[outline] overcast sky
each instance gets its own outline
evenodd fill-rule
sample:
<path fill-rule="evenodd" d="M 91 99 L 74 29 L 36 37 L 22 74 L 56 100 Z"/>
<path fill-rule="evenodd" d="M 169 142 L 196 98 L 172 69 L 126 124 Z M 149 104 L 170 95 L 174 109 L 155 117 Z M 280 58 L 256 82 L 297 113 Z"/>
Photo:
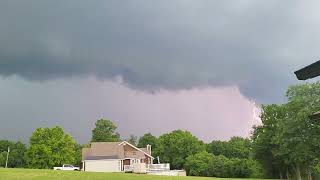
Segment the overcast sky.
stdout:
<path fill-rule="evenodd" d="M 123 139 L 131 134 L 140 135 L 149 132 L 158 135 L 176 129 L 187 129 L 203 140 L 227 139 L 233 136 L 247 136 L 253 121 L 255 103 L 280 103 L 286 100 L 284 94 L 289 85 L 299 83 L 295 78 L 293 72 L 317 60 L 320 44 L 319 2 L 315 1 L 243 0 L 216 1 L 210 0 L 172 0 L 152 1 L 146 0 L 128 1 L 71 0 L 39 1 L 1 0 L 0 8 L 0 138 L 26 141 L 35 128 L 60 125 L 79 142 L 84 143 L 90 139 L 94 122 L 100 118 L 112 119 L 118 126 Z"/>

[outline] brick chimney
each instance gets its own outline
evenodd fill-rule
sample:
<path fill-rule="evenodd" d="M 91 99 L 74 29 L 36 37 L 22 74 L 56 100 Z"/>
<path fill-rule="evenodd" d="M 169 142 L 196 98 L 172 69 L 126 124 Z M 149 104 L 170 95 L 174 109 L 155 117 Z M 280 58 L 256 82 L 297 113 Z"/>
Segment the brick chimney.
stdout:
<path fill-rule="evenodd" d="M 151 155 L 151 145 L 149 143 L 146 147 L 148 153 Z"/>

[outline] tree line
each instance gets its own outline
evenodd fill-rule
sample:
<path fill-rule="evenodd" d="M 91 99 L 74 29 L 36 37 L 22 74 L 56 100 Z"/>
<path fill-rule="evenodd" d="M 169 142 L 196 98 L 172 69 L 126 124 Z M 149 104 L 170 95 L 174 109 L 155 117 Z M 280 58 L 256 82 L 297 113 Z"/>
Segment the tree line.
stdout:
<path fill-rule="evenodd" d="M 181 130 L 176 130 L 157 137 L 148 132 L 138 139 L 136 136 L 132 135 L 126 140 L 131 143 L 139 147 L 144 147 L 148 144 L 152 145 L 152 155 L 155 157 L 160 156 L 160 163 L 170 163 L 172 169 L 185 169 L 189 175 L 194 176 L 228 177 L 245 178 L 249 177 L 256 178 L 261 178 L 292 179 L 299 180 L 306 179 L 310 180 L 319 178 L 320 170 L 320 165 L 319 161 L 320 157 L 320 121 L 309 117 L 320 109 L 320 83 L 316 82 L 311 84 L 302 84 L 289 87 L 286 94 L 288 101 L 282 104 L 274 104 L 262 105 L 261 109 L 262 111 L 261 115 L 262 125 L 255 127 L 250 138 L 233 137 L 227 141 L 222 141 L 214 140 L 209 143 L 205 143 L 187 131 Z M 6 152 L 8 145 L 12 149 L 11 153 L 9 157 L 9 167 L 41 168 L 51 168 L 65 163 L 78 164 L 81 162 L 81 150 L 90 144 L 77 144 L 75 140 L 60 127 L 50 128 L 39 128 L 35 130 L 30 138 L 28 146 L 20 142 L 12 142 L 4 140 L 0 141 L 0 166 L 4 166 L 6 157 Z M 121 140 L 120 134 L 116 132 L 117 126 L 110 120 L 101 119 L 96 122 L 95 127 L 92 131 L 91 142 L 113 142 Z"/>
<path fill-rule="evenodd" d="M 233 177 L 261 177 L 257 171 L 258 163 L 249 158 L 249 148 L 250 140 L 238 137 L 231 138 L 231 140 L 226 142 L 220 141 L 213 141 L 207 144 L 200 140 L 189 132 L 181 130 L 176 130 L 157 137 L 148 132 L 138 139 L 138 137 L 132 135 L 125 140 L 141 148 L 150 144 L 152 148 L 152 155 L 155 157 L 160 156 L 160 163 L 170 163 L 171 169 L 186 169 L 189 175 L 200 176 Z M 7 147 L 9 146 L 11 149 L 8 167 L 16 167 L 44 169 L 51 169 L 55 166 L 59 166 L 63 164 L 74 164 L 79 165 L 81 162 L 81 151 L 83 147 L 88 147 L 90 143 L 81 145 L 76 143 L 76 141 L 60 127 L 57 126 L 52 128 L 37 128 L 31 135 L 28 146 L 20 142 L 12 142 L 4 140 L 0 141 L 0 165 L 4 167 Z M 92 131 L 92 135 L 91 142 L 114 142 L 121 141 L 119 133 L 116 132 L 117 126 L 110 120 L 101 119 L 96 122 L 95 127 Z M 156 158 L 154 163 L 158 163 Z"/>

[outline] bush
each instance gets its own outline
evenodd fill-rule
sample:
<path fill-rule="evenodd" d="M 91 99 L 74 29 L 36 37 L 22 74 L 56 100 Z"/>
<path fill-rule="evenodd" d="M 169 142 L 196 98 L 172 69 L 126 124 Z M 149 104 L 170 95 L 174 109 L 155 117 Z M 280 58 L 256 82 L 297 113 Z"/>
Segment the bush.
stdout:
<path fill-rule="evenodd" d="M 251 173 L 250 178 L 266 178 L 267 171 L 266 173 L 266 171 L 261 163 L 255 160 L 248 160 L 250 164 Z"/>
<path fill-rule="evenodd" d="M 236 159 L 231 159 L 229 163 L 230 163 L 229 173 L 229 177 L 245 178 L 249 178 L 251 176 L 252 172 L 252 168 L 250 162 L 248 161 L 251 161 L 246 159 L 242 159 L 234 158 Z"/>
<path fill-rule="evenodd" d="M 206 176 L 226 178 L 228 177 L 231 178 L 264 178 L 264 171 L 261 165 L 257 161 L 249 159 L 230 158 L 230 159 L 222 155 L 216 156 L 210 153 L 205 152 L 201 152 L 194 155 L 189 156 L 186 160 L 185 166 L 186 172 L 187 170 L 188 175 L 195 176 Z"/>
<path fill-rule="evenodd" d="M 209 169 L 209 165 L 213 158 L 213 155 L 209 153 L 204 151 L 205 152 L 201 152 L 194 155 L 192 155 L 186 158 L 185 168 L 188 173 L 188 175 L 193 176 L 210 176 Z"/>
<path fill-rule="evenodd" d="M 209 167 L 210 175 L 213 177 L 221 177 L 223 178 L 230 177 L 229 173 L 230 165 L 230 160 L 224 156 L 223 155 L 215 156 L 213 155 L 212 161 L 209 163 Z"/>

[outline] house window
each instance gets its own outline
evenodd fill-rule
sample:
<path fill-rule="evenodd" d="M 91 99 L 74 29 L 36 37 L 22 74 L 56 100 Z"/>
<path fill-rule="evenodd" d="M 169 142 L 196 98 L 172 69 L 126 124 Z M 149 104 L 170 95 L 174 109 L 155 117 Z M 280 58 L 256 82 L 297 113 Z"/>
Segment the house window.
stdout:
<path fill-rule="evenodd" d="M 131 164 L 138 163 L 142 162 L 142 160 L 138 159 L 131 159 Z"/>

